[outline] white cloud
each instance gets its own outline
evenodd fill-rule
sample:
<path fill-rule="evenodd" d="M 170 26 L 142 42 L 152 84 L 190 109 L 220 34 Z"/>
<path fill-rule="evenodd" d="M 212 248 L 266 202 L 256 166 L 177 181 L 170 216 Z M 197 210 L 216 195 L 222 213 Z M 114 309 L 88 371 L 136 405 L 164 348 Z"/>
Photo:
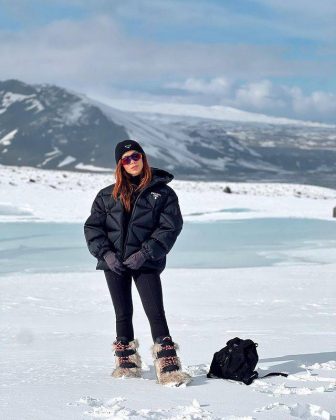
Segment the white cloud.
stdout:
<path fill-rule="evenodd" d="M 286 103 L 276 91 L 277 90 L 270 80 L 262 80 L 260 81 L 246 84 L 238 88 L 235 95 L 235 100 L 239 105 L 243 107 L 247 106 L 251 106 L 256 110 L 263 110 L 270 107 L 273 109 L 277 108 L 281 109 L 285 107 Z"/>
<path fill-rule="evenodd" d="M 217 77 L 207 81 L 201 79 L 191 78 L 186 79 L 184 82 L 173 82 L 165 84 L 164 83 L 164 87 L 171 88 L 176 88 L 188 91 L 194 93 L 199 93 L 215 95 L 219 95 L 228 94 L 231 84 L 227 78 L 221 77 Z"/>
<path fill-rule="evenodd" d="M 305 96 L 302 92 L 300 88 L 295 87 L 288 90 L 291 96 L 292 102 L 293 111 L 297 113 L 297 115 L 305 115 L 315 113 L 320 117 L 327 116 L 335 116 L 336 112 L 336 95 L 331 93 L 320 91 L 315 91 L 310 94 Z"/>
<path fill-rule="evenodd" d="M 139 95 L 147 95 L 146 91 L 147 87 L 155 89 L 161 101 L 166 93 L 165 88 L 179 88 L 188 95 L 181 95 L 181 100 L 211 104 L 220 103 L 248 110 L 295 117 L 335 121 L 335 94 L 318 91 L 304 95 L 298 87 L 289 87 L 271 84 L 270 77 L 308 77 L 317 75 L 328 77 L 333 73 L 332 61 L 322 61 L 285 58 L 286 48 L 280 45 L 275 46 L 259 45 L 217 43 L 211 44 L 191 42 L 161 43 L 154 39 L 150 41 L 125 33 L 118 22 L 107 15 L 96 15 L 83 20 L 59 20 L 44 26 L 19 32 L 0 32 L 0 54 L 1 60 L 0 79 L 15 78 L 34 83 L 54 83 L 80 91 L 109 95 L 115 93 L 118 89 L 128 96 L 135 92 Z M 121 3 L 117 2 L 119 13 L 127 13 Z M 148 7 L 153 3 L 149 0 L 146 3 Z M 201 9 L 197 8 L 194 13 L 200 13 Z M 141 12 L 146 15 L 146 7 Z"/>
<path fill-rule="evenodd" d="M 294 64 L 282 57 L 283 48 L 240 44 L 234 45 L 222 44 L 172 43 L 160 43 L 154 40 L 149 41 L 133 36 L 125 34 L 117 23 L 109 17 L 101 15 L 81 21 L 61 20 L 38 28 L 16 33 L 0 32 L 1 78 L 21 78 L 28 82 L 52 82 L 76 87 L 100 85 L 104 90 L 113 84 L 129 85 L 159 83 L 190 78 L 215 77 L 219 74 L 226 74 L 228 78 L 252 78 L 264 74 L 271 76 L 293 75 L 303 71 L 299 62 Z M 313 63 L 306 63 L 304 70 L 305 74 L 312 74 L 323 71 L 323 66 Z"/>
<path fill-rule="evenodd" d="M 317 121 L 322 120 L 331 122 L 335 122 L 336 104 L 336 95 L 328 92 L 318 91 L 314 91 L 309 94 L 304 94 L 300 88 L 295 86 L 289 87 L 284 85 L 276 86 L 269 80 L 262 81 L 245 85 L 237 90 L 234 100 L 235 106 L 242 108 L 246 108 L 250 110 L 266 112 L 274 115 L 289 116 L 314 120 Z"/>
<path fill-rule="evenodd" d="M 188 79 L 184 82 L 170 83 L 170 87 L 177 87 L 190 93 L 188 102 L 209 103 L 218 103 L 247 111 L 260 112 L 270 115 L 304 119 L 309 119 L 315 121 L 322 121 L 335 122 L 336 106 L 336 95 L 328 92 L 318 91 L 314 91 L 309 94 L 304 94 L 300 88 L 295 86 L 276 85 L 266 78 L 259 81 L 247 82 L 239 84 L 228 82 L 224 76 L 207 81 L 200 79 Z M 222 79 L 223 89 L 220 89 Z"/>
<path fill-rule="evenodd" d="M 296 36 L 316 40 L 323 40 L 328 41 L 335 31 L 336 2 L 332 0 L 324 0 L 320 3 L 313 0 L 253 0 L 264 7 L 267 12 L 251 13 L 250 7 L 231 7 L 224 2 L 213 2 L 205 0 L 167 0 L 163 1 L 151 0 L 118 0 L 97 2 L 97 0 L 48 0 L 55 3 L 67 5 L 71 4 L 93 13 L 101 13 L 112 16 L 117 20 L 141 21 L 142 25 L 154 28 L 181 26 L 189 28 L 201 27 L 224 28 L 230 27 L 248 32 L 255 31 L 267 35 L 268 31 L 276 31 L 280 36 L 289 37 Z M 20 4 L 15 8 L 21 10 L 23 0 L 4 0 L 11 8 L 13 3 Z M 25 14 L 32 12 L 31 1 L 25 0 L 26 6 Z"/>

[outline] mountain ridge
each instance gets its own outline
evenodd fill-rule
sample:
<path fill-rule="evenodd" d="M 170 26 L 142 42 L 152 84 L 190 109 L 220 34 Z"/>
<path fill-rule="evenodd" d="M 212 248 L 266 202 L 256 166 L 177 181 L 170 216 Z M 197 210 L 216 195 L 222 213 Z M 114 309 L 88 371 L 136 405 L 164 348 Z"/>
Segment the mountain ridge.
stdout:
<path fill-rule="evenodd" d="M 28 84 L 15 79 L 0 81 L 0 163 L 7 165 L 24 165 L 47 169 L 65 169 L 77 171 L 98 171 L 114 169 L 114 147 L 117 142 L 129 138 L 134 138 L 143 144 L 152 166 L 162 167 L 174 172 L 175 176 L 184 179 L 244 181 L 243 180 L 288 182 L 292 179 L 299 182 L 328 186 L 334 185 L 336 154 L 336 138 L 333 127 L 265 123 L 241 121 L 228 121 L 192 116 L 152 113 L 145 109 L 141 112 L 121 110 L 83 94 L 51 84 Z"/>

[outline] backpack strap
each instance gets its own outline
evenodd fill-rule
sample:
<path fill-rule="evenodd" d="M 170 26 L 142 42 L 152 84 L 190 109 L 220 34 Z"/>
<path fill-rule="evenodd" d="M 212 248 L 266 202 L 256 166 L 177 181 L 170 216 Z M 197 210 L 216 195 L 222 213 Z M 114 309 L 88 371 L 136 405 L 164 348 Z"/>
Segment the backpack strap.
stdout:
<path fill-rule="evenodd" d="M 273 372 L 269 373 L 265 375 L 260 377 L 261 376 L 257 376 L 260 378 L 258 379 L 263 378 L 270 376 L 282 376 L 287 377 L 288 375 L 288 374 L 280 372 Z"/>
<path fill-rule="evenodd" d="M 247 376 L 245 376 L 242 380 L 246 385 L 250 385 L 254 380 L 258 378 L 259 379 L 264 378 L 270 376 L 282 376 L 287 377 L 288 375 L 288 374 L 280 372 L 272 372 L 260 377 L 257 371 L 254 371 L 251 375 Z"/>

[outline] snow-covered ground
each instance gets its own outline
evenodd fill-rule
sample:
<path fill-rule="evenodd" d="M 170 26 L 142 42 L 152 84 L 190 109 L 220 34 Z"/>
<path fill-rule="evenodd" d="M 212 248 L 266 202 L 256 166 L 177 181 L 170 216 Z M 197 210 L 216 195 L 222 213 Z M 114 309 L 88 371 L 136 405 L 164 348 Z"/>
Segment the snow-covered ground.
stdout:
<path fill-rule="evenodd" d="M 139 350 L 144 362 L 144 379 L 115 380 L 110 376 L 114 363 L 111 345 L 114 334 L 114 312 L 104 277 L 100 272 L 75 274 L 63 273 L 12 275 L 1 278 L 2 314 L 1 402 L 2 418 L 34 420 L 103 418 L 110 419 L 168 418 L 173 419 L 288 419 L 293 418 L 316 419 L 331 419 L 330 415 L 336 415 L 336 338 L 335 334 L 336 304 L 334 278 L 336 264 L 322 266 L 266 267 L 249 269 L 204 270 L 166 269 L 162 276 L 166 314 L 171 334 L 180 345 L 180 355 L 183 367 L 193 375 L 193 382 L 185 388 L 164 388 L 157 384 L 150 354 L 151 340 L 148 323 L 138 295 L 133 287 L 134 315 L 134 328 L 140 343 Z M 257 380 L 250 386 L 235 382 L 206 378 L 213 353 L 223 347 L 227 340 L 236 336 L 257 341 L 260 360 L 258 370 L 261 375 L 273 370 L 288 372 L 288 377 L 271 377 Z"/>
<path fill-rule="evenodd" d="M 181 208 L 185 221 L 213 221 L 221 219 L 236 219 L 258 217 L 300 217 L 333 220 L 332 211 L 336 204 L 336 190 L 317 186 L 293 184 L 275 183 L 198 182 L 174 180 L 168 184 L 178 193 Z M 62 222 L 81 222 L 88 216 L 91 204 L 97 192 L 102 188 L 114 182 L 114 176 L 112 171 L 108 174 L 84 173 L 76 173 L 68 171 L 49 171 L 26 167 L 9 167 L 0 165 L 0 185 L 1 189 L 0 206 L 0 220 L 32 220 Z M 235 209 L 248 208 L 249 212 L 240 212 Z M 224 189 L 228 186 L 233 193 L 225 193 Z M 7 215 L 2 216 L 2 208 Z"/>
<path fill-rule="evenodd" d="M 114 311 L 103 273 L 96 270 L 92 259 L 92 270 L 81 272 L 11 273 L 1 275 L 1 369 L 0 418 L 13 420 L 86 419 L 273 419 L 333 419 L 336 415 L 336 342 L 335 249 L 319 248 L 319 261 L 311 262 L 310 258 L 290 261 L 286 264 L 255 267 L 189 269 L 168 267 L 162 274 L 162 280 L 166 315 L 173 339 L 181 345 L 179 353 L 183 366 L 194 378 L 189 386 L 174 389 L 162 387 L 156 383 L 150 352 L 151 339 L 149 325 L 137 292 L 133 287 L 134 313 L 134 327 L 144 365 L 144 378 L 117 380 L 110 376 L 114 363 L 111 345 L 115 335 Z M 196 222 L 207 221 L 212 224 L 221 219 L 292 217 L 323 219 L 333 228 L 332 210 L 336 205 L 336 191 L 320 187 L 286 184 L 201 183 L 174 180 L 170 185 L 178 192 L 184 220 Z M 0 213 L 2 222 L 17 221 L 34 222 L 38 231 L 39 222 L 48 221 L 83 223 L 88 214 L 96 192 L 113 181 L 113 174 L 79 174 L 63 171 L 48 171 L 0 166 Z M 257 366 L 261 375 L 271 371 L 286 371 L 290 376 L 259 379 L 249 386 L 237 382 L 206 378 L 214 352 L 223 347 L 227 340 L 236 336 L 258 342 L 259 362 Z M 23 248 L 9 248 L 11 238 L 0 234 L 0 257 L 9 250 L 20 257 Z M 227 185 L 232 189 L 231 195 L 222 191 Z"/>

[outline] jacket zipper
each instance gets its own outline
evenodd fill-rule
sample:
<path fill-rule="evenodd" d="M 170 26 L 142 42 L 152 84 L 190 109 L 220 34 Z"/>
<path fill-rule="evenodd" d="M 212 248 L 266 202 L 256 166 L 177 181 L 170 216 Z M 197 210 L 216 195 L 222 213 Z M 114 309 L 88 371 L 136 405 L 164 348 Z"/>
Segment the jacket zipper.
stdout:
<path fill-rule="evenodd" d="M 129 232 L 129 226 L 131 222 L 133 214 L 135 210 L 136 204 L 141 195 L 145 190 L 154 185 L 155 184 L 151 184 L 144 188 L 138 195 L 134 203 L 130 218 L 128 223 L 128 227 L 126 237 L 124 241 L 123 247 L 122 258 L 123 259 L 124 259 L 125 251 L 126 246 Z"/>

